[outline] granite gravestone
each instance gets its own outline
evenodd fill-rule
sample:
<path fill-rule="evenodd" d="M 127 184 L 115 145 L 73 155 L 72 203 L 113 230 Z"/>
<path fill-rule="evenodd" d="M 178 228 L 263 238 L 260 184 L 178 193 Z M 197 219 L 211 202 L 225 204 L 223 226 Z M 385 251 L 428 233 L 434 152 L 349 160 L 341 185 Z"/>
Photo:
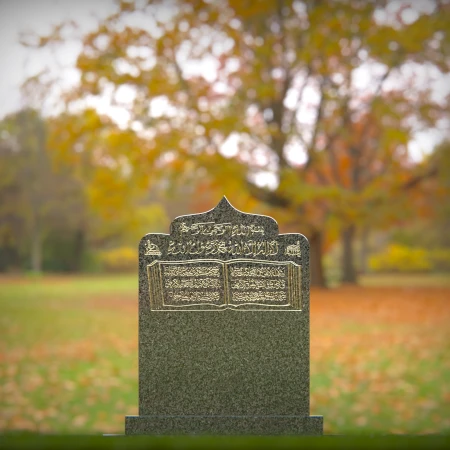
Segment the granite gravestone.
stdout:
<path fill-rule="evenodd" d="M 139 244 L 139 415 L 125 417 L 125 435 L 171 435 L 186 434 L 239 435 L 321 435 L 323 431 L 323 417 L 309 415 L 310 390 L 309 363 L 309 243 L 302 234 L 279 234 L 277 221 L 267 216 L 249 214 L 236 210 L 224 197 L 214 209 L 204 213 L 178 217 L 171 223 L 170 234 L 147 234 Z"/>

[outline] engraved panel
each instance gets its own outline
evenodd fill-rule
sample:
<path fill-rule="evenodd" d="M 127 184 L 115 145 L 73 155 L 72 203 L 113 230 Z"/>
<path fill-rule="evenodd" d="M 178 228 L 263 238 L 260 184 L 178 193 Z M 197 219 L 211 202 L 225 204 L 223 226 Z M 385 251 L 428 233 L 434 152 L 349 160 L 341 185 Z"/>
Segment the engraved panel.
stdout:
<path fill-rule="evenodd" d="M 289 275 L 289 266 L 293 263 L 271 262 L 240 261 L 238 260 L 229 263 L 230 267 L 230 288 L 229 303 L 249 306 L 258 306 L 266 308 L 270 306 L 276 307 L 295 308 L 295 295 L 292 291 L 295 287 L 291 281 Z"/>
<path fill-rule="evenodd" d="M 158 263 L 158 270 L 160 281 L 162 287 L 160 303 L 159 307 L 164 309 L 172 307 L 178 309 L 184 306 L 189 306 L 189 307 L 202 305 L 211 306 L 219 306 L 224 304 L 223 285 L 223 267 L 214 260 L 193 260 L 182 262 L 162 262 Z"/>
<path fill-rule="evenodd" d="M 195 306 L 201 309 L 274 309 L 301 310 L 301 267 L 291 261 L 279 262 L 245 259 L 240 259 L 224 261 L 211 259 L 178 261 L 173 262 L 155 261 L 148 266 L 150 305 L 152 310 L 168 310 L 175 309 L 196 310 Z"/>

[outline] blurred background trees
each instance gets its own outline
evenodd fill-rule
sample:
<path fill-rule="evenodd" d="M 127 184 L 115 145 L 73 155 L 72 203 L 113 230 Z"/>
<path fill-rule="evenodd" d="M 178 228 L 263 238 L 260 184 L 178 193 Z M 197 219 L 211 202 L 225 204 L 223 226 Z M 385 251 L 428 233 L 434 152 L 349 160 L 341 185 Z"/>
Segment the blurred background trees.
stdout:
<path fill-rule="evenodd" d="M 135 264 L 135 255 L 130 253 L 127 246 L 133 246 L 147 230 L 147 225 L 163 230 L 167 223 L 166 215 L 161 205 L 153 202 L 148 192 L 139 191 L 133 183 L 115 175 L 116 167 L 101 160 L 101 155 L 93 155 L 94 149 L 106 147 L 109 138 L 127 139 L 117 135 L 117 127 L 106 121 L 111 127 L 105 134 L 99 133 L 100 119 L 94 111 L 88 109 L 81 116 L 68 118 L 64 113 L 55 118 L 45 119 L 34 109 L 26 109 L 8 116 L 0 124 L 0 196 L 1 200 L 0 217 L 0 270 L 65 271 L 80 272 L 100 269 L 102 260 L 107 269 L 114 258 L 118 260 L 114 267 L 130 270 Z M 60 145 L 56 136 L 70 134 L 72 129 L 74 138 L 69 149 Z M 60 152 L 64 152 L 64 163 L 60 161 Z M 111 254 L 100 251 L 114 249 Z M 61 120 L 65 126 L 61 130 Z"/>
<path fill-rule="evenodd" d="M 80 82 L 61 96 L 59 111 L 43 117 L 36 111 L 21 112 L 2 121 L 2 156 L 12 168 L 0 183 L 0 194 L 10 206 L 1 208 L 3 269 L 29 259 L 28 266 L 38 271 L 51 248 L 67 249 L 67 270 L 80 270 L 82 255 L 110 250 L 110 261 L 117 257 L 117 249 L 137 242 L 140 233 L 165 230 L 168 217 L 212 208 L 224 193 L 237 208 L 275 216 L 284 232 L 303 232 L 311 242 L 312 285 L 325 286 L 324 254 L 330 254 L 343 282 L 356 283 L 358 270 L 378 270 L 390 266 L 378 245 L 371 241 L 382 233 L 385 243 L 441 250 L 440 264 L 420 265 L 410 270 L 430 270 L 444 267 L 449 241 L 448 181 L 450 174 L 448 142 L 420 161 L 411 159 L 407 146 L 419 130 L 448 127 L 448 98 L 433 91 L 432 79 L 449 73 L 450 3 L 442 1 L 417 2 L 315 1 L 236 1 L 117 1 L 116 12 L 100 20 L 97 29 L 81 36 L 82 48 L 76 63 Z M 23 44 L 37 48 L 63 45 L 74 24 L 59 24 L 49 36 L 27 36 Z M 98 113 L 94 106 L 99 100 L 124 109 L 127 118 L 121 125 Z M 35 77 L 27 83 L 28 92 L 37 91 L 43 77 Z M 29 242 L 19 242 L 20 226 L 26 228 Z M 55 244 L 58 234 L 53 227 L 63 231 L 65 245 Z M 64 257 L 53 258 L 61 269 Z M 370 263 L 371 252 L 379 259 Z M 47 94 L 59 83 L 55 80 Z"/>
<path fill-rule="evenodd" d="M 25 266 L 37 272 L 42 270 L 44 261 L 54 252 L 59 265 L 67 270 L 79 270 L 81 265 L 80 228 L 79 218 L 83 209 L 82 196 L 82 186 L 78 185 L 67 169 L 57 173 L 52 170 L 50 155 L 47 149 L 47 124 L 37 110 L 25 109 L 5 118 L 0 124 L 1 143 L 0 148 L 0 191 L 1 203 L 0 214 L 1 268 L 21 269 Z M 53 239 L 49 241 L 50 235 L 54 235 Z M 49 269 L 56 269 L 50 264 Z"/>

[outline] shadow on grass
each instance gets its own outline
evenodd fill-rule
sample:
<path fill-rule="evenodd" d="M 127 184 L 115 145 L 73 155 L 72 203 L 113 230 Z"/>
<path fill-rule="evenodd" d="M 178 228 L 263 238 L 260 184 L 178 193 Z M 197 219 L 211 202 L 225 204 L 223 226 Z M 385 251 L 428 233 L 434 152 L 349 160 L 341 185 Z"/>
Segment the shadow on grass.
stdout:
<path fill-rule="evenodd" d="M 238 448 L 253 449 L 269 448 L 286 449 L 309 449 L 362 448 L 366 449 L 391 448 L 401 449 L 444 448 L 450 448 L 450 435 L 425 435 L 419 436 L 403 435 L 329 436 L 316 437 L 300 436 L 267 437 L 257 436 L 253 437 L 245 436 L 226 436 L 222 437 L 212 436 L 115 436 L 81 435 L 41 435 L 30 433 L 9 433 L 0 436 L 0 448 L 20 448 L 49 449 L 72 448 L 83 449 L 87 448 L 116 449 L 128 448 L 133 449 L 147 449 L 152 448 L 175 449 L 234 449 Z"/>

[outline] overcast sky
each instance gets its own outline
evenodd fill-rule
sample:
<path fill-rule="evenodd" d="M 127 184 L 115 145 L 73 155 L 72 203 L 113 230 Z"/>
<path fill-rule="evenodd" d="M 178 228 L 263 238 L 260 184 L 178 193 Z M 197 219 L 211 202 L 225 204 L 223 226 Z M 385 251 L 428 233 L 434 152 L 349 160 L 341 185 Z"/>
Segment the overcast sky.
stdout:
<path fill-rule="evenodd" d="M 58 65 L 69 66 L 74 63 L 81 44 L 74 42 L 60 50 L 56 55 L 46 50 L 35 52 L 21 46 L 19 42 L 19 33 L 29 31 L 45 34 L 49 32 L 53 26 L 65 19 L 73 19 L 83 31 L 94 30 L 99 17 L 103 17 L 114 10 L 114 4 L 112 0 L 83 1 L 53 0 L 0 0 L 0 118 L 9 113 L 21 107 L 20 86 L 26 78 L 37 73 L 47 65 L 51 65 L 57 70 Z M 419 159 L 422 152 L 429 152 L 442 135 L 438 132 L 432 131 L 427 133 L 421 133 L 409 147 L 411 155 L 414 159 Z M 436 84 L 435 88 L 437 95 L 444 95 L 450 93 L 450 77 L 440 79 Z M 107 104 L 100 105 L 101 112 L 109 114 L 118 121 L 126 117 L 126 113 L 117 109 L 111 110 Z M 76 72 L 68 70 L 65 75 L 68 83 L 76 81 Z"/>

